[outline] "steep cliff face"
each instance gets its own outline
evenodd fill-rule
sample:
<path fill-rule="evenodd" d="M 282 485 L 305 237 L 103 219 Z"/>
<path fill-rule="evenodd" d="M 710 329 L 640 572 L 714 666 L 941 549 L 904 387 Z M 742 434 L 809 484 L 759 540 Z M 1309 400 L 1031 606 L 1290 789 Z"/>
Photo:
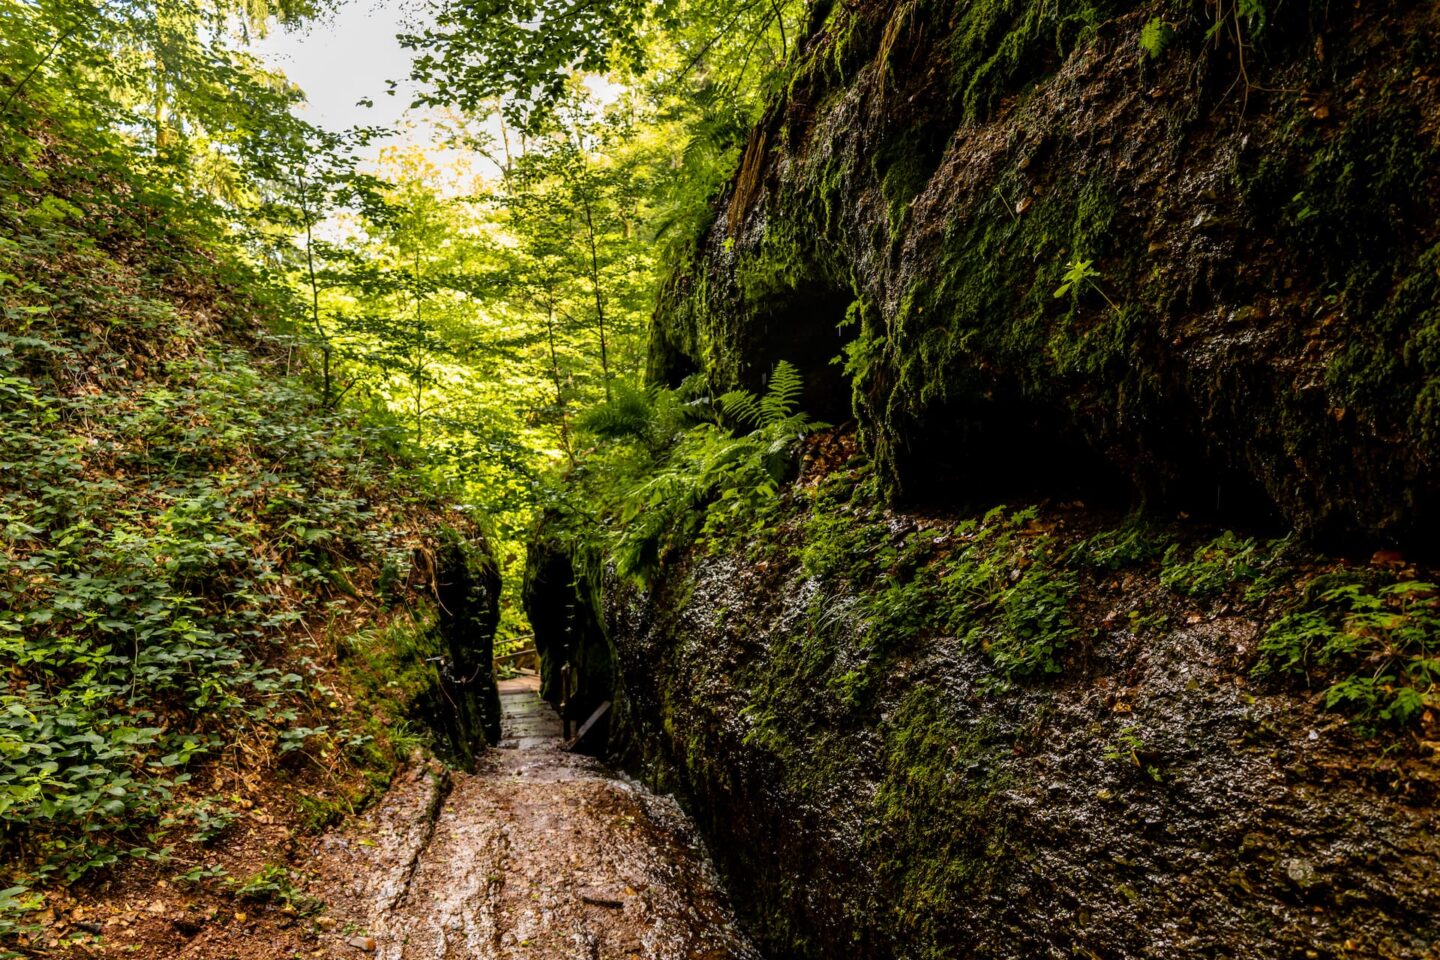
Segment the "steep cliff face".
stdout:
<path fill-rule="evenodd" d="M 529 545 L 522 597 L 541 663 L 541 696 L 562 711 L 566 720 L 581 724 L 605 701 L 614 699 L 618 681 L 613 644 L 609 641 L 601 613 L 600 557 L 593 548 L 575 548 L 560 531 L 553 516 Z M 603 740 L 604 729 L 596 731 L 596 740 Z"/>
<path fill-rule="evenodd" d="M 1440 849 L 1433 829 L 1438 772 L 1430 748 L 1437 726 L 1428 713 L 1411 736 L 1360 716 L 1326 711 L 1327 698 L 1280 669 L 1281 615 L 1337 582 L 1373 582 L 1378 572 L 1306 556 L 1285 542 L 1195 539 L 1194 531 L 1107 520 L 1076 504 L 962 516 L 889 512 L 864 494 L 863 470 L 842 471 L 786 495 L 769 538 L 700 551 L 648 593 L 612 583 L 607 614 L 619 649 L 636 768 L 689 803 L 752 933 L 774 957 L 832 958 L 1071 957 L 1431 957 L 1440 946 Z M 1325 671 L 1313 652 L 1308 664 L 1318 682 Z"/>
<path fill-rule="evenodd" d="M 741 164 L 692 260 L 673 275 L 655 327 L 650 372 L 664 381 L 701 369 L 722 384 L 754 384 L 782 356 L 811 373 L 810 409 L 834 419 L 854 411 L 890 481 L 913 498 L 988 496 L 1063 474 L 1075 488 L 1131 488 L 1143 499 L 1253 518 L 1277 517 L 1313 536 L 1430 550 L 1440 527 L 1440 305 L 1440 106 L 1440 47 L 1435 4 L 1264 3 L 1262 15 L 1240 16 L 1236 4 L 998 1 L 953 4 L 913 0 L 821 8 L 792 84 L 753 133 Z"/>
<path fill-rule="evenodd" d="M 441 671 L 438 686 L 431 696 L 435 706 L 429 721 L 445 735 L 451 752 L 466 763 L 472 763 L 487 742 L 494 745 L 500 739 L 500 705 L 493 665 L 494 636 L 499 620 L 500 575 L 490 544 L 478 538 L 468 538 L 451 529 L 443 529 L 436 554 L 433 588 L 438 607 L 433 633 L 440 648 Z"/>
<path fill-rule="evenodd" d="M 779 358 L 802 366 L 810 413 L 860 429 L 822 442 L 801 480 L 744 537 L 708 536 L 644 590 L 611 579 L 605 587 L 606 630 L 618 657 L 626 745 L 634 763 L 687 799 L 756 935 L 777 957 L 1428 957 L 1439 951 L 1434 683 L 1428 659 L 1440 633 L 1433 578 L 1390 549 L 1363 563 L 1323 557 L 1301 542 L 1432 552 L 1440 526 L 1440 225 L 1440 10 L 1433 4 L 917 1 L 819 5 L 793 81 L 756 129 L 707 233 L 671 278 L 654 326 L 650 375 L 667 383 L 700 371 L 717 387 L 757 387 Z M 1210 519 L 1291 537 L 1268 542 L 1201 526 Z M 1137 504 L 1162 522 L 1118 519 Z"/>

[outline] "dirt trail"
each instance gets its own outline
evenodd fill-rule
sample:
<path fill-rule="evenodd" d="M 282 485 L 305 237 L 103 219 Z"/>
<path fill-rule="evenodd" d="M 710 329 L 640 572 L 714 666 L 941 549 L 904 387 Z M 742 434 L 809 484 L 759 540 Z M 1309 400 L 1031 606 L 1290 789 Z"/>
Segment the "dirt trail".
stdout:
<path fill-rule="evenodd" d="M 687 820 L 674 804 L 620 778 L 596 761 L 562 750 L 559 720 L 537 696 L 533 683 L 502 686 L 505 727 L 501 748 L 490 752 L 473 775 L 419 767 L 395 786 L 369 820 L 324 838 L 308 871 L 329 908 L 320 956 L 375 956 L 388 960 L 512 960 L 604 960 L 633 957 L 660 960 L 713 960 L 758 957 L 738 931 Z"/>

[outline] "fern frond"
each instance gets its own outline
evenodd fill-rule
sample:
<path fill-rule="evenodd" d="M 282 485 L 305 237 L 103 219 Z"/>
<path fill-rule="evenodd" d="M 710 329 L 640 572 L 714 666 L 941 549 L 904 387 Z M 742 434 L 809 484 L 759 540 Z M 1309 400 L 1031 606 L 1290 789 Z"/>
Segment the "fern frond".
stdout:
<path fill-rule="evenodd" d="M 756 427 L 762 424 L 762 403 L 752 394 L 747 391 L 737 390 L 726 393 L 719 398 L 720 407 L 727 417 L 745 425 Z"/>
<path fill-rule="evenodd" d="M 760 423 L 766 427 L 775 425 L 795 415 L 803 389 L 803 378 L 797 368 L 785 359 L 776 364 L 768 391 L 760 403 Z"/>
<path fill-rule="evenodd" d="M 599 436 L 613 439 L 626 438 L 644 438 L 650 430 L 655 414 L 655 408 L 649 396 L 644 392 L 616 382 L 611 400 L 602 403 L 585 412 L 581 418 L 581 427 Z"/>
<path fill-rule="evenodd" d="M 1142 28 L 1139 39 L 1139 44 L 1143 52 L 1151 59 L 1157 59 L 1163 55 L 1174 39 L 1174 28 L 1162 18 L 1157 17 L 1148 21 Z"/>

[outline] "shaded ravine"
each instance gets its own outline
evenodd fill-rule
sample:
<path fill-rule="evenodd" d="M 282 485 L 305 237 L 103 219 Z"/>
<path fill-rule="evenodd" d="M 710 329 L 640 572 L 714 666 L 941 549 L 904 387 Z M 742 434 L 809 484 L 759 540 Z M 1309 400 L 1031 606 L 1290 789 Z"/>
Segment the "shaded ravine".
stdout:
<path fill-rule="evenodd" d="M 374 956 L 390 960 L 646 958 L 650 960 L 714 960 L 759 957 L 735 926 L 725 898 L 688 820 L 674 803 L 621 778 L 594 759 L 565 751 L 558 718 L 537 695 L 534 681 L 502 682 L 503 728 L 501 746 L 482 756 L 474 773 L 448 771 L 436 764 L 416 766 L 400 778 L 371 815 L 319 840 L 305 869 L 311 892 L 325 901 L 321 950 L 312 956 Z M 187 956 L 210 956 L 205 947 L 193 942 Z"/>

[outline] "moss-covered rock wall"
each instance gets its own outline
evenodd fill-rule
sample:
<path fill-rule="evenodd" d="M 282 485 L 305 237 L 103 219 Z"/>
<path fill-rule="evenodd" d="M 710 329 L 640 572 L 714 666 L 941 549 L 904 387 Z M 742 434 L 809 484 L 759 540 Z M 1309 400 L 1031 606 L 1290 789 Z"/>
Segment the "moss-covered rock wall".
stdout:
<path fill-rule="evenodd" d="M 781 356 L 810 373 L 809 408 L 833 421 L 854 413 L 893 486 L 914 499 L 980 497 L 1063 476 L 1079 491 L 1124 490 L 1143 500 L 1253 519 L 1270 518 L 1345 543 L 1432 551 L 1439 528 L 1440 375 L 1440 44 L 1434 3 L 1264 2 L 1252 17 L 1232 5 L 1185 0 L 1059 4 L 1029 0 L 821 4 L 790 84 L 752 134 L 741 165 L 692 257 L 672 274 L 654 328 L 650 375 L 664 381 L 701 369 L 722 385 L 755 385 Z"/>
<path fill-rule="evenodd" d="M 789 84 L 756 128 L 710 225 L 669 278 L 653 327 L 649 376 L 669 384 L 700 371 L 717 387 L 757 387 L 781 357 L 804 369 L 812 415 L 857 423 L 864 453 L 841 470 L 826 450 L 745 543 L 711 537 L 644 589 L 608 581 L 605 614 L 618 653 L 632 763 L 689 803 L 753 933 L 777 957 L 1429 957 L 1440 949 L 1434 838 L 1436 690 L 1426 659 L 1436 640 L 1433 576 L 1405 565 L 1440 544 L 1440 406 L 1440 8 L 1433 3 L 972 0 L 818 3 Z M 1199 529 L 1212 519 L 1289 538 L 1272 543 Z M 1173 528 L 1117 524 L 1137 504 Z M 1316 543 L 1344 546 L 1349 562 L 1310 553 Z M 1397 658 L 1395 624 L 1415 642 Z"/>
<path fill-rule="evenodd" d="M 1433 599 L 1434 587 L 1359 587 L 1417 575 L 1315 558 L 1287 540 L 1269 542 L 1104 516 L 1074 503 L 956 515 L 888 511 L 867 492 L 863 471 L 843 470 L 787 493 L 766 536 L 702 547 L 649 590 L 611 581 L 606 608 L 623 670 L 631 764 L 651 783 L 681 796 L 706 837 L 747 928 L 771 957 L 873 960 L 1069 957 L 1431 957 L 1440 946 L 1440 850 L 1432 827 L 1438 777 L 1433 748 L 1415 746 L 1440 732 L 1432 712 L 1401 726 L 1324 693 L 1337 676 L 1316 645 L 1302 669 L 1279 650 L 1297 639 L 1280 614 L 1307 604 L 1341 581 L 1384 597 L 1408 590 Z M 1406 628 L 1435 637 L 1436 621 L 1424 612 Z"/>
<path fill-rule="evenodd" d="M 528 546 L 522 598 L 541 663 L 541 696 L 563 712 L 566 720 L 582 725 L 604 701 L 614 701 L 618 683 L 615 652 L 601 614 L 601 557 L 593 547 L 577 547 L 560 530 L 555 517 L 540 525 Z M 603 744 L 609 721 L 594 733 L 595 742 Z"/>
<path fill-rule="evenodd" d="M 492 552 L 486 540 L 468 538 L 457 530 L 442 530 L 433 563 L 433 587 L 437 608 L 434 632 L 440 651 L 440 689 L 435 699 L 432 723 L 444 734 L 450 751 L 467 766 L 486 745 L 498 742 L 500 735 L 500 708 L 493 661 L 493 642 L 499 619 L 500 575 Z"/>

